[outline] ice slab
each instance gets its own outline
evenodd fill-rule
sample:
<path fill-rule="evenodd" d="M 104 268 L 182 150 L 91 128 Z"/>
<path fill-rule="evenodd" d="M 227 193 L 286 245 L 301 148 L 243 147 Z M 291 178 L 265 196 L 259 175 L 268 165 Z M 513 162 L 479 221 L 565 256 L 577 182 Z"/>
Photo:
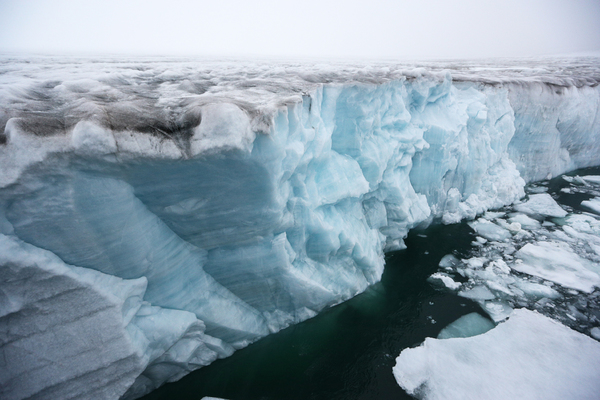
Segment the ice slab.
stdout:
<path fill-rule="evenodd" d="M 513 310 L 511 306 L 505 302 L 499 301 L 486 301 L 483 308 L 490 317 L 491 317 L 493 321 L 497 323 L 504 320 L 509 317 Z"/>
<path fill-rule="evenodd" d="M 514 214 L 508 219 L 512 223 L 519 223 L 522 228 L 525 229 L 531 230 L 540 228 L 541 225 L 540 222 L 532 218 L 531 218 L 524 214 Z"/>
<path fill-rule="evenodd" d="M 535 244 L 528 243 L 520 249 L 515 255 L 521 260 L 511 264 L 511 268 L 521 272 L 540 277 L 570 288 L 580 290 L 587 293 L 591 293 L 595 287 L 600 287 L 600 277 L 595 266 L 575 253 L 567 246 L 561 243 L 553 242 L 538 242 Z"/>
<path fill-rule="evenodd" d="M 462 297 L 468 298 L 474 300 L 491 300 L 495 298 L 495 295 L 485 286 L 475 286 L 474 288 L 467 290 L 459 292 L 458 295 Z"/>
<path fill-rule="evenodd" d="M 594 175 L 588 175 L 580 177 L 586 182 L 594 184 L 600 184 L 600 176 Z"/>
<path fill-rule="evenodd" d="M 457 338 L 444 340 L 427 338 L 421 346 L 404 350 L 399 356 L 393 369 L 394 376 L 399 385 L 410 394 L 420 399 L 432 400 L 453 399 L 477 400 L 484 399 L 522 399 L 527 400 L 540 399 L 555 400 L 571 399 L 596 400 L 600 391 L 600 343 L 582 334 L 572 330 L 551 319 L 529 310 L 521 309 L 514 311 L 508 320 L 483 334 L 468 338 Z"/>
<path fill-rule="evenodd" d="M 489 240 L 496 241 L 506 241 L 512 237 L 510 231 L 493 223 L 483 219 L 476 220 L 478 221 L 468 223 L 470 224 L 468 225 L 473 229 L 480 235 Z"/>
<path fill-rule="evenodd" d="M 515 210 L 522 212 L 529 215 L 535 215 L 549 217 L 557 217 L 561 218 L 566 216 L 567 212 L 559 206 L 553 198 L 548 193 L 544 193 L 540 194 L 534 194 L 529 196 L 529 200 L 524 203 L 514 206 Z"/>
<path fill-rule="evenodd" d="M 587 209 L 588 209 L 594 213 L 600 215 L 600 198 L 592 198 L 594 199 L 586 200 L 581 202 L 581 206 Z"/>
<path fill-rule="evenodd" d="M 475 336 L 487 332 L 495 326 L 490 320 L 477 313 L 470 313 L 459 318 L 441 330 L 437 337 L 438 339 L 463 338 Z"/>
<path fill-rule="evenodd" d="M 457 282 L 456 282 L 449 276 L 445 274 L 441 273 L 436 273 L 432 275 L 431 275 L 429 279 L 431 281 L 435 282 L 439 282 L 443 285 L 449 289 L 454 290 L 458 289 L 461 285 L 461 283 Z"/>

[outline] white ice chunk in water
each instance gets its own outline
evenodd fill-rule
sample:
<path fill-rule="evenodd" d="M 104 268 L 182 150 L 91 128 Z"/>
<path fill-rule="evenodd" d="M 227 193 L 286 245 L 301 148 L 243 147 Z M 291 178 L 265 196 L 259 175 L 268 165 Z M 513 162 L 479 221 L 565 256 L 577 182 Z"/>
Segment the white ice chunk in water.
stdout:
<path fill-rule="evenodd" d="M 443 268 L 450 268 L 454 267 L 458 265 L 460 261 L 453 255 L 452 254 L 448 254 L 444 256 L 443 256 L 439 263 L 439 266 Z"/>
<path fill-rule="evenodd" d="M 542 226 L 541 225 L 537 220 L 531 218 L 524 214 L 515 214 L 509 218 L 509 222 L 514 223 L 519 223 L 521 226 L 521 228 L 531 230 L 538 229 Z"/>
<path fill-rule="evenodd" d="M 469 290 L 459 292 L 458 295 L 462 297 L 468 298 L 474 300 L 490 300 L 495 299 L 496 296 L 485 286 L 476 286 Z"/>
<path fill-rule="evenodd" d="M 529 243 L 522 247 L 515 255 L 523 262 L 516 261 L 510 267 L 518 271 L 543 278 L 559 284 L 566 287 L 576 289 L 590 294 L 596 287 L 600 286 L 600 276 L 594 271 L 595 267 L 592 263 L 582 258 L 571 250 L 566 244 L 551 242 L 539 242 L 535 244 Z"/>
<path fill-rule="evenodd" d="M 441 282 L 442 286 L 443 285 L 449 289 L 454 290 L 458 289 L 461 285 L 461 284 L 462 283 L 456 282 L 449 276 L 438 272 L 430 276 L 429 280 L 436 282 Z"/>
<path fill-rule="evenodd" d="M 503 241 L 507 240 L 512 237 L 511 232 L 495 224 L 483 219 L 479 219 L 478 221 L 472 222 L 469 223 L 469 226 L 473 229 L 480 235 L 489 240 L 494 241 Z"/>
<path fill-rule="evenodd" d="M 591 175 L 580 177 L 586 182 L 594 184 L 600 184 L 600 176 Z"/>
<path fill-rule="evenodd" d="M 509 317 L 513 310 L 513 309 L 508 303 L 500 301 L 489 301 L 484 303 L 484 311 L 491 317 L 493 321 L 497 323 L 504 320 Z"/>
<path fill-rule="evenodd" d="M 522 280 L 518 280 L 513 284 L 527 295 L 537 298 L 546 298 L 555 299 L 561 296 L 557 291 L 550 287 L 545 285 L 535 283 Z"/>
<path fill-rule="evenodd" d="M 488 319 L 475 312 L 473 312 L 459 318 L 441 330 L 437 337 L 438 339 L 461 338 L 472 337 L 486 332 L 495 327 L 494 324 Z"/>
<path fill-rule="evenodd" d="M 591 211 L 596 214 L 600 214 L 600 198 L 596 198 L 598 197 L 592 199 L 583 201 L 581 202 L 581 206 Z"/>
<path fill-rule="evenodd" d="M 516 205 L 514 208 L 518 211 L 530 215 L 536 215 L 550 217 L 556 217 L 561 218 L 566 216 L 567 212 L 563 209 L 558 204 L 548 193 L 543 193 L 539 194 L 530 195 L 528 201 L 524 203 Z"/>
<path fill-rule="evenodd" d="M 541 399 L 549 400 L 578 399 L 596 400 L 600 391 L 600 343 L 587 336 L 572 330 L 551 319 L 529 310 L 521 309 L 515 311 L 506 322 L 483 334 L 474 337 L 445 340 L 427 338 L 420 347 L 404 349 L 397 359 L 393 374 L 399 385 L 411 395 L 421 399 L 434 400 L 451 399 L 472 400 Z"/>

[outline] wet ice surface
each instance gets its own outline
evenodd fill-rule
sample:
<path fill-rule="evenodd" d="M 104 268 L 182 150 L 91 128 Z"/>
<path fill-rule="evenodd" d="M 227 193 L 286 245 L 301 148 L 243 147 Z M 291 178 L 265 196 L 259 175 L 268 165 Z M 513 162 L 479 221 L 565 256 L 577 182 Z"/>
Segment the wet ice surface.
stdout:
<path fill-rule="evenodd" d="M 469 256 L 459 258 L 450 253 L 441 260 L 439 272 L 431 276 L 430 281 L 442 281 L 445 290 L 453 290 L 460 296 L 477 301 L 493 321 L 500 322 L 507 318 L 514 308 L 528 308 L 559 321 L 569 327 L 593 337 L 600 323 L 600 217 L 594 213 L 590 213 L 599 202 L 600 192 L 600 174 L 595 169 L 596 175 L 580 176 L 565 176 L 531 185 L 527 189 L 528 196 L 520 203 L 494 212 L 489 212 L 469 224 L 477 236 Z"/>

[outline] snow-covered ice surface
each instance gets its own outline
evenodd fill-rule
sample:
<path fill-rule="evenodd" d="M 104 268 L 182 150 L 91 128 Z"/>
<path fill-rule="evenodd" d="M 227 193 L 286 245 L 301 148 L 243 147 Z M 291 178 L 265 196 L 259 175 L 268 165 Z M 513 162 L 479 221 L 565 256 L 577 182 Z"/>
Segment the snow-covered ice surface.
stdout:
<path fill-rule="evenodd" d="M 409 393 L 420 399 L 434 400 L 441 399 L 489 400 L 496 399 L 541 399 L 556 400 L 569 399 L 592 400 L 597 399 L 600 392 L 600 343 L 534 311 L 520 309 L 513 312 L 506 322 L 483 334 L 467 338 L 439 339 L 427 338 L 421 346 L 404 350 L 397 359 L 393 372 L 398 383 Z"/>
<path fill-rule="evenodd" d="M 413 64 L 323 64 L 152 59 L 0 58 L 0 228 L 4 256 L 0 278 L 1 359 L 19 358 L 19 367 L 4 368 L 0 378 L 3 398 L 134 398 L 267 335 L 311 317 L 323 309 L 349 299 L 380 279 L 386 250 L 402 249 L 409 229 L 436 221 L 452 223 L 522 199 L 525 183 L 596 164 L 600 150 L 600 69 L 595 58 Z M 558 288 L 568 273 L 561 273 L 549 283 L 520 278 L 508 283 L 512 260 L 494 260 L 484 254 L 465 263 L 447 259 L 450 270 L 431 279 L 484 303 L 496 322 L 510 312 L 512 299 L 543 299 L 541 306 L 570 293 Z M 541 229 L 549 240 L 568 236 L 597 252 L 594 216 L 566 217 L 562 234 L 547 226 L 548 205 L 542 189 L 523 204 L 536 212 L 484 218 L 473 222 L 481 248 L 499 248 L 510 257 L 515 238 L 525 240 Z M 65 352 L 59 374 L 54 357 L 46 358 L 43 348 L 69 346 L 52 341 L 66 324 L 77 337 L 98 322 L 107 325 L 125 363 L 101 354 L 104 335 Z M 589 272 L 589 258 L 571 247 L 559 253 L 567 258 L 572 250 L 583 258 L 569 279 L 576 281 Z M 74 315 L 73 306 L 101 296 L 109 313 L 98 317 L 92 306 L 81 306 L 81 316 Z M 137 288 L 129 296 L 111 294 L 113 282 Z M 35 346 L 13 326 L 31 326 Z M 474 282 L 456 282 L 451 275 L 459 269 Z M 29 392 L 19 385 L 25 375 L 32 382 Z M 583 178 L 579 186 L 589 188 L 595 180 Z M 540 265 L 528 262 L 542 280 Z M 95 391 L 103 379 L 109 390 Z M 63 291 L 74 299 L 57 301 Z M 594 284 L 569 289 L 593 290 Z M 66 278 L 72 290 L 60 286 Z M 26 295 L 30 287 L 39 297 Z"/>

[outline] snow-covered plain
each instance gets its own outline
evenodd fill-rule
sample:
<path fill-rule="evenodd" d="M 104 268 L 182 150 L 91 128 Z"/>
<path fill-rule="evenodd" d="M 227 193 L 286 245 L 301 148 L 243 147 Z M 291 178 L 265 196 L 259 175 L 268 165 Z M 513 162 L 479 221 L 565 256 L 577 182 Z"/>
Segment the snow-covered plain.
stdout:
<path fill-rule="evenodd" d="M 600 151 L 600 73 L 598 59 L 582 59 L 433 63 L 427 65 L 262 63 L 186 60 L 0 58 L 0 253 L 0 312 L 1 352 L 8 365 L 0 374 L 0 398 L 135 398 L 266 335 L 315 315 L 320 310 L 348 299 L 381 279 L 384 251 L 403 248 L 403 239 L 411 228 L 437 220 L 450 224 L 520 200 L 526 182 L 597 164 Z M 486 220 L 472 222 L 486 240 L 509 239 L 526 216 L 500 227 Z M 66 325 L 77 346 L 61 352 L 73 342 L 55 342 Z M 471 296 L 495 296 L 487 286 L 469 287 Z M 526 286 L 531 291 L 552 288 Z"/>

